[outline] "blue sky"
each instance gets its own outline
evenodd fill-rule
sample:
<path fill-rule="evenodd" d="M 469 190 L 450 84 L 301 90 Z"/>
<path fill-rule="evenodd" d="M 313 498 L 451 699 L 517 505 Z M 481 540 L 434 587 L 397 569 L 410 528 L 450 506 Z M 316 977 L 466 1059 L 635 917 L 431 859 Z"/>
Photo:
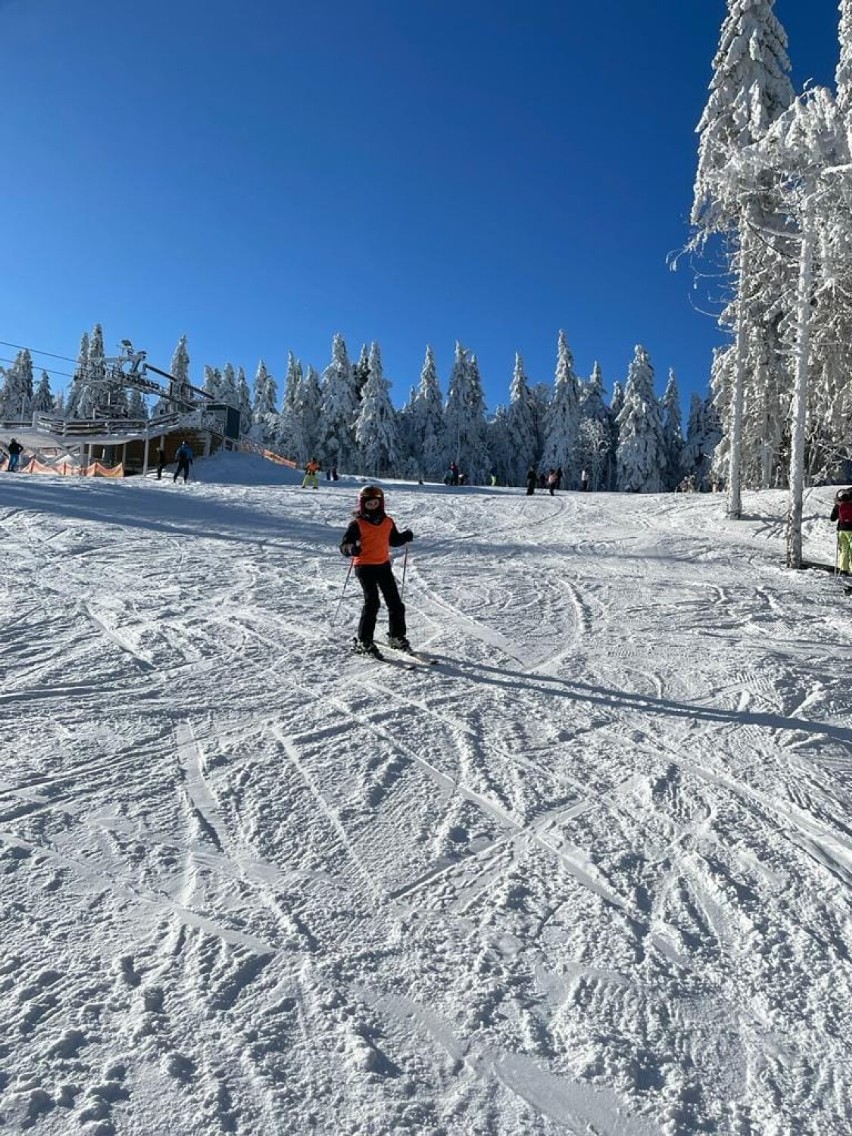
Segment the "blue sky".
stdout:
<path fill-rule="evenodd" d="M 82 333 L 102 322 L 108 351 L 126 337 L 166 369 L 180 334 L 187 334 L 193 378 L 201 382 L 204 364 L 244 366 L 251 382 L 261 357 L 282 387 L 288 350 L 320 371 L 329 363 L 332 334 L 341 332 L 354 359 L 365 341 L 378 340 L 397 406 L 418 381 L 427 342 L 433 345 L 445 394 L 456 339 L 478 355 L 490 411 L 506 400 L 517 350 L 532 381 L 553 381 L 558 329 L 565 328 L 581 377 L 599 360 L 607 389 L 624 378 L 637 342 L 649 350 L 660 394 L 673 366 L 686 402 L 693 389 L 706 396 L 712 347 L 722 340 L 686 260 L 672 273 L 666 257 L 685 243 L 696 159 L 695 127 L 703 107 L 725 6 L 722 0 L 611 0 L 607 4 L 556 0 L 321 0 L 309 5 L 281 0 L 163 0 L 108 5 L 90 0 L 0 0 L 0 42 L 3 46 L 5 171 L 0 221 L 0 340 L 74 357 Z M 794 84 L 834 82 L 837 0 L 777 0 L 775 10 L 789 34 Z M 35 354 L 37 369 L 71 370 L 68 364 Z"/>

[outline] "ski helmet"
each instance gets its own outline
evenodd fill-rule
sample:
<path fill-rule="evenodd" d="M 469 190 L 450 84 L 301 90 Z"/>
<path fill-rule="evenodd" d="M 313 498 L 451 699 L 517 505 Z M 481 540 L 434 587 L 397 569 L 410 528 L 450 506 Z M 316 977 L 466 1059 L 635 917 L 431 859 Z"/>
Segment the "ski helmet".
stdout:
<path fill-rule="evenodd" d="M 361 489 L 359 494 L 358 511 L 360 515 L 369 517 L 382 516 L 384 513 L 384 495 L 383 490 L 379 487 L 371 485 L 367 485 Z M 371 502 L 379 502 L 375 506 Z"/>

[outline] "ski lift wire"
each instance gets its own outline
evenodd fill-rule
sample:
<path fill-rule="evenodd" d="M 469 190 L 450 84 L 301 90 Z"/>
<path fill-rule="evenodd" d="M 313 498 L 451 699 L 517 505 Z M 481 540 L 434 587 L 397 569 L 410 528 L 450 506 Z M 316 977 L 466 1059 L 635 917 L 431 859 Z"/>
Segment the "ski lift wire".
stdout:
<path fill-rule="evenodd" d="M 38 369 L 52 375 L 62 376 L 74 379 L 74 374 L 59 371 L 52 368 L 40 367 Z M 0 363 L 7 363 L 14 365 L 18 360 L 0 356 Z"/>
<path fill-rule="evenodd" d="M 42 355 L 61 360 L 76 363 L 78 360 L 69 357 L 13 343 L 6 341 L 0 341 L 0 345 L 10 347 L 19 350 L 26 350 L 33 354 Z"/>

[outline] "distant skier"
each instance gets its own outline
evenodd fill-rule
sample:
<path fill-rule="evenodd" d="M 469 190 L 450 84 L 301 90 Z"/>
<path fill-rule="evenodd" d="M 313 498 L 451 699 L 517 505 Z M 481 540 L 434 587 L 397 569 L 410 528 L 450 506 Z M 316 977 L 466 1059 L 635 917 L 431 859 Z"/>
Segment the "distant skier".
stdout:
<path fill-rule="evenodd" d="M 343 555 L 353 559 L 354 570 L 364 595 L 364 602 L 359 622 L 356 652 L 382 659 L 382 654 L 374 642 L 374 633 L 380 605 L 379 591 L 384 599 L 388 614 L 388 641 L 390 646 L 405 651 L 410 650 L 406 629 L 405 608 L 400 596 L 390 562 L 390 547 L 401 547 L 414 539 L 410 529 L 399 532 L 393 519 L 385 513 L 383 490 L 376 486 L 368 485 L 361 490 L 357 509 L 340 543 L 340 550 Z"/>
<path fill-rule="evenodd" d="M 551 468 L 547 476 L 547 484 L 549 495 L 554 496 L 557 485 L 557 474 L 555 469 Z"/>
<path fill-rule="evenodd" d="M 852 571 L 852 490 L 844 489 L 837 492 L 834 505 L 829 520 L 837 522 L 837 536 L 836 565 L 841 575 L 848 576 Z"/>
<path fill-rule="evenodd" d="M 583 469 L 581 473 L 580 482 L 580 490 L 586 492 L 589 488 L 589 476 L 587 470 Z"/>
<path fill-rule="evenodd" d="M 17 471 L 21 454 L 23 450 L 23 446 L 13 437 L 8 444 L 8 472 L 13 472 Z"/>
<path fill-rule="evenodd" d="M 526 478 L 526 495 L 534 495 L 535 490 L 538 479 L 538 475 L 535 467 L 531 466 L 528 471 Z"/>
<path fill-rule="evenodd" d="M 189 468 L 193 461 L 193 451 L 186 441 L 182 441 L 176 453 L 176 457 L 177 465 L 173 480 L 175 483 L 182 472 L 185 485 L 189 475 Z"/>
<path fill-rule="evenodd" d="M 308 461 L 305 467 L 305 472 L 301 487 L 306 487 L 309 485 L 316 489 L 318 486 L 318 474 L 320 470 L 320 464 L 314 457 Z"/>
<path fill-rule="evenodd" d="M 166 455 L 165 450 L 162 446 L 157 449 L 157 480 L 161 479 L 163 470 L 166 464 Z"/>

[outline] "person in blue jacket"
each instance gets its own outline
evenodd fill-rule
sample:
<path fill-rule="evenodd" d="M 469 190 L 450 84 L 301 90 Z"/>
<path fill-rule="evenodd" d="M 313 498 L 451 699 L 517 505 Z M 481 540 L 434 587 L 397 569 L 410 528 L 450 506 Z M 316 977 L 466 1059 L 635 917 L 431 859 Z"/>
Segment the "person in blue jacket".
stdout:
<path fill-rule="evenodd" d="M 193 451 L 186 441 L 182 441 L 176 453 L 176 459 L 177 465 L 173 480 L 175 483 L 182 472 L 183 473 L 184 483 L 188 482 L 189 468 L 193 461 Z"/>

